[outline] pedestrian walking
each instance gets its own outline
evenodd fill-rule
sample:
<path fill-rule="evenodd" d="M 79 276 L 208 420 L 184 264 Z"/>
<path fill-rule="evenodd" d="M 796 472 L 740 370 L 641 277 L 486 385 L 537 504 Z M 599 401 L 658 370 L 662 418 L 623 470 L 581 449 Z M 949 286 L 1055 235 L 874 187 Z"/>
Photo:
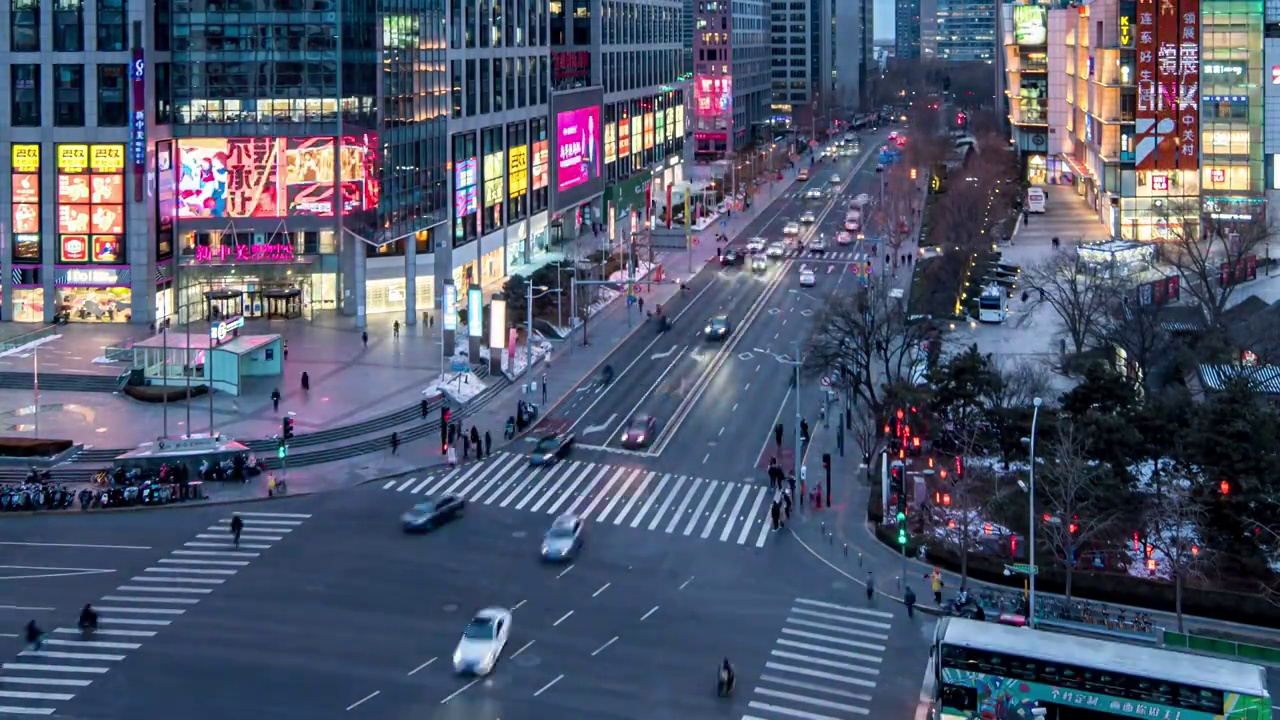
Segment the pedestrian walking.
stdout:
<path fill-rule="evenodd" d="M 794 475 L 792 475 L 787 477 L 789 489 L 789 493 L 793 495 L 795 494 L 797 480 Z M 806 468 L 802 467 L 801 470 L 803 479 L 804 473 Z"/>
<path fill-rule="evenodd" d="M 400 324 L 398 320 L 393 322 L 393 338 L 398 340 L 400 329 Z"/>
<path fill-rule="evenodd" d="M 396 455 L 397 453 L 400 442 L 397 432 L 392 432 L 390 440 L 391 450 L 393 455 Z"/>
<path fill-rule="evenodd" d="M 301 375 L 301 386 L 304 391 L 309 391 L 310 387 L 310 383 L 309 376 L 308 372 L 304 371 Z"/>
<path fill-rule="evenodd" d="M 470 454 L 471 442 L 470 437 L 464 433 L 462 437 L 463 452 L 462 456 L 464 460 L 469 459 Z"/>
<path fill-rule="evenodd" d="M 481 437 L 476 427 L 474 425 L 470 431 L 470 439 L 471 443 L 475 448 L 477 459 L 483 459 L 481 440 Z"/>
<path fill-rule="evenodd" d="M 939 571 L 935 569 L 931 577 L 931 587 L 933 594 L 935 604 L 941 607 L 942 601 L 942 596 L 943 582 Z"/>
<path fill-rule="evenodd" d="M 428 311 L 422 311 L 422 325 L 430 327 L 430 316 Z"/>
<path fill-rule="evenodd" d="M 456 467 L 458 463 L 457 451 L 455 446 L 449 445 L 446 455 L 448 464 L 452 467 Z"/>
<path fill-rule="evenodd" d="M 916 596 L 912 589 L 908 586 L 904 591 L 903 601 L 909 618 L 913 617 L 914 606 L 916 602 Z"/>
<path fill-rule="evenodd" d="M 492 441 L 490 433 L 486 430 L 483 437 L 484 443 L 485 457 L 491 457 L 491 451 Z"/>
<path fill-rule="evenodd" d="M 637 297 L 637 303 L 639 312 L 644 312 L 644 297 Z"/>
<path fill-rule="evenodd" d="M 547 388 L 547 374 L 544 372 L 541 377 L 541 389 L 542 403 L 545 405 L 547 402 L 548 393 Z"/>
<path fill-rule="evenodd" d="M 426 419 L 429 411 L 429 404 L 427 400 L 423 399 L 420 403 L 421 418 Z"/>
<path fill-rule="evenodd" d="M 868 602 L 873 601 L 874 595 L 874 583 L 872 571 L 868 571 L 866 578 L 866 595 Z"/>
<path fill-rule="evenodd" d="M 362 331 L 362 336 L 361 334 L 363 346 L 367 349 L 368 341 L 368 335 L 367 331 Z"/>
<path fill-rule="evenodd" d="M 775 499 L 771 504 L 771 529 L 776 532 L 779 528 L 779 526 L 781 509 L 779 501 Z"/>
<path fill-rule="evenodd" d="M 513 439 L 516 431 L 516 420 L 515 416 L 509 416 L 506 422 L 504 433 L 504 439 L 509 440 Z"/>
<path fill-rule="evenodd" d="M 287 360 L 288 354 L 288 344 L 287 340 L 282 340 L 282 359 Z"/>
<path fill-rule="evenodd" d="M 279 408 L 279 404 L 281 399 L 281 394 L 277 387 L 272 392 L 270 396 L 273 404 L 273 412 L 278 412 Z"/>

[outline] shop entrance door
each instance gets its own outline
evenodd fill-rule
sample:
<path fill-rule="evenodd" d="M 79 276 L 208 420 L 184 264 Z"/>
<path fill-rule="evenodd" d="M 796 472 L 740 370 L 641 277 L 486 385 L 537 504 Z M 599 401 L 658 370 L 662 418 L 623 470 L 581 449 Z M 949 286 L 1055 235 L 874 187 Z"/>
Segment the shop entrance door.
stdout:
<path fill-rule="evenodd" d="M 549 244 L 552 247 L 559 247 L 563 241 L 564 237 L 563 218 L 558 218 L 551 221 L 548 228 Z"/>
<path fill-rule="evenodd" d="M 243 294 L 240 290 L 228 289 L 219 289 L 205 292 L 202 316 L 206 322 L 213 322 L 228 317 L 239 315 L 243 312 L 244 302 Z"/>
<path fill-rule="evenodd" d="M 302 291 L 298 288 L 292 287 L 290 288 L 268 289 L 262 292 L 264 308 L 264 313 L 267 319 L 294 319 L 302 317 L 303 312 Z"/>

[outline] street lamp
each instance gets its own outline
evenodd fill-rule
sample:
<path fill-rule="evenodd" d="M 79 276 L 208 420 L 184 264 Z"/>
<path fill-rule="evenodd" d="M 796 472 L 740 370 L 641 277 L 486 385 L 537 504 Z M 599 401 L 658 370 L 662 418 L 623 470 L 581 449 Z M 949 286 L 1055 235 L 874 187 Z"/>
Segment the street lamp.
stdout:
<path fill-rule="evenodd" d="M 792 344 L 795 349 L 795 359 L 789 359 L 784 356 L 780 356 L 765 349 L 755 348 L 755 352 L 770 355 L 779 363 L 791 366 L 794 370 L 795 400 L 795 430 L 794 475 L 797 480 L 801 480 L 801 469 L 803 450 L 801 432 L 801 405 L 800 401 L 801 383 L 801 368 L 803 363 L 800 354 L 799 341 Z"/>
<path fill-rule="evenodd" d="M 1036 396 L 1033 400 L 1034 406 L 1030 437 L 1022 439 L 1029 445 L 1030 464 L 1028 488 L 1029 503 L 1028 564 L 1029 568 L 1028 577 L 1028 624 L 1033 627 L 1035 623 L 1035 585 L 1037 572 L 1035 555 L 1036 547 L 1036 522 L 1035 491 L 1036 453 L 1036 439 L 1039 411 L 1042 405 L 1042 398 Z"/>
<path fill-rule="evenodd" d="M 557 311 L 558 327 L 563 327 L 562 298 L 562 275 L 565 273 L 576 274 L 577 270 L 576 264 L 565 268 L 565 260 L 560 260 L 553 263 L 557 269 L 557 284 L 556 291 L 558 295 L 557 300 Z"/>
<path fill-rule="evenodd" d="M 532 342 L 533 300 L 552 293 L 560 294 L 560 289 L 552 289 L 545 286 L 537 286 L 536 288 L 530 284 L 527 289 L 526 354 L 526 371 L 530 378 L 528 387 L 531 387 L 532 379 Z M 534 294 L 535 289 L 539 290 L 538 294 Z"/>

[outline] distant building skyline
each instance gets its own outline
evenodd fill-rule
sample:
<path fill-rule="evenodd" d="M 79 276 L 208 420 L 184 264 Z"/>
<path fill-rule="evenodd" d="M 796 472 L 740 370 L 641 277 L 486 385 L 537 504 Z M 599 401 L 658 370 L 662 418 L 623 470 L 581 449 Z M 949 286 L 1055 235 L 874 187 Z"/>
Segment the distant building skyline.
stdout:
<path fill-rule="evenodd" d="M 877 43 L 881 40 L 892 41 L 895 37 L 895 22 L 894 17 L 896 10 L 896 3 L 891 0 L 876 0 L 874 15 L 874 36 Z"/>

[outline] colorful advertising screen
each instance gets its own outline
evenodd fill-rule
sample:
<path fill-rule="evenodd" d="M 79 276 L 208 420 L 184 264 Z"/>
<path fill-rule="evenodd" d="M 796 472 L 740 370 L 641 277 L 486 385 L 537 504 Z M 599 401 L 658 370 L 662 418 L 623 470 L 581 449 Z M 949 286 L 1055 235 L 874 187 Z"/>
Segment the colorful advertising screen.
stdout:
<path fill-rule="evenodd" d="M 471 157 L 458 163 L 455 168 L 454 186 L 455 190 L 455 217 L 460 218 L 477 213 L 478 207 L 477 191 L 478 177 L 477 167 L 478 163 L 477 158 Z"/>
<path fill-rule="evenodd" d="M 174 163 L 175 143 L 172 139 L 156 143 L 156 207 L 157 225 L 156 244 L 158 261 L 173 257 L 174 223 L 176 215 L 176 177 Z"/>
<path fill-rule="evenodd" d="M 546 139 L 533 143 L 532 180 L 532 189 L 537 190 L 549 187 L 549 143 Z"/>
<path fill-rule="evenodd" d="M 618 124 L 618 157 L 625 158 L 631 154 L 631 146 L 630 123 L 629 118 L 624 115 Z"/>
<path fill-rule="evenodd" d="M 655 117 L 655 142 L 659 145 L 663 144 L 666 139 L 666 132 L 665 117 L 666 113 L 663 111 L 658 111 Z"/>
<path fill-rule="evenodd" d="M 685 134 L 685 129 L 684 106 L 680 105 L 675 108 L 674 123 L 676 137 L 683 137 Z M 668 110 L 668 114 L 672 111 Z"/>
<path fill-rule="evenodd" d="M 1179 51 L 1176 117 L 1178 137 L 1176 167 L 1181 170 L 1198 170 L 1200 147 L 1199 141 L 1200 123 L 1200 0 L 1180 0 L 1179 29 L 1178 36 L 1180 40 Z"/>
<path fill-rule="evenodd" d="M 505 156 L 503 150 L 485 155 L 483 165 L 484 174 L 483 197 L 483 206 L 488 208 L 500 205 L 503 200 L 503 187 Z"/>
<path fill-rule="evenodd" d="M 288 138 L 285 156 L 285 186 L 287 190 L 289 214 L 331 217 L 335 211 L 335 163 L 333 138 L 323 137 L 304 139 Z"/>
<path fill-rule="evenodd" d="M 655 127 L 654 116 L 651 112 L 643 116 L 643 133 L 644 149 L 649 150 L 653 148 L 655 140 Z"/>
<path fill-rule="evenodd" d="M 335 158 L 335 137 L 295 138 L 262 137 L 252 138 L 189 138 L 180 140 L 178 149 L 177 198 L 178 217 L 186 219 L 219 218 L 277 218 L 289 215 L 333 217 L 337 199 L 340 195 L 344 215 L 376 207 L 379 195 L 376 137 L 368 134 L 360 136 L 343 136 L 339 158 Z M 336 187 L 340 170 L 341 188 Z"/>
<path fill-rule="evenodd" d="M 41 183 L 41 144 L 15 144 L 11 145 L 11 190 L 12 232 L 14 243 L 14 260 L 40 261 L 41 249 L 40 240 L 42 212 Z"/>
<path fill-rule="evenodd" d="M 699 116 L 706 116 L 710 117 L 724 115 L 731 112 L 732 102 L 732 76 L 700 76 L 695 80 L 694 97 L 696 112 Z"/>
<path fill-rule="evenodd" d="M 596 106 L 560 112 L 556 114 L 557 192 L 565 193 L 600 176 L 599 138 L 600 128 L 600 108 Z"/>
<path fill-rule="evenodd" d="M 71 263 L 90 262 L 112 264 L 123 262 L 123 239 L 125 231 L 125 146 L 121 144 L 61 144 L 56 147 L 57 232 L 60 262 Z"/>
<path fill-rule="evenodd" d="M 617 157 L 617 127 L 616 123 L 607 123 L 604 129 L 604 161 L 606 165 L 614 163 Z"/>
<path fill-rule="evenodd" d="M 631 124 L 632 154 L 638 154 L 644 149 L 643 142 L 643 133 L 642 116 L 636 115 L 631 118 Z"/>
<path fill-rule="evenodd" d="M 1137 63 L 1135 129 L 1135 164 L 1137 170 L 1150 170 L 1155 168 L 1156 162 L 1155 148 L 1157 143 L 1156 128 L 1157 81 L 1156 76 L 1156 0 L 1137 0 L 1136 5 L 1137 30 L 1136 35 Z"/>
<path fill-rule="evenodd" d="M 1047 9 L 1041 6 L 1027 5 L 1016 5 L 1013 10 L 1013 16 L 1015 43 L 1021 46 L 1038 46 L 1047 44 Z"/>
<path fill-rule="evenodd" d="M 510 198 L 517 198 L 525 194 L 528 188 L 528 149 L 525 145 L 510 148 L 508 160 L 508 193 Z"/>

